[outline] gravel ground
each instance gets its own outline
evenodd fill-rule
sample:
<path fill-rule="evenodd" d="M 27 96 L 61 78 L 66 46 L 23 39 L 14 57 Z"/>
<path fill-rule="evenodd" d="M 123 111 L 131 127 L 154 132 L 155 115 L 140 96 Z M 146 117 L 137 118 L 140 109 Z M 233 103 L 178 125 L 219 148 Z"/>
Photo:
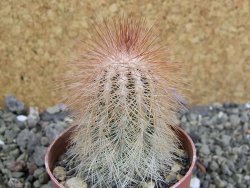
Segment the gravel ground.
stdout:
<path fill-rule="evenodd" d="M 195 170 L 194 175 L 200 179 L 201 187 L 206 188 L 249 188 L 250 186 L 250 110 L 250 104 L 239 105 L 230 103 L 226 104 L 219 104 L 217 103 L 209 106 L 196 106 L 192 108 L 187 112 L 183 113 L 180 117 L 181 125 L 190 135 L 194 141 L 197 149 L 198 160 L 200 168 Z"/>
<path fill-rule="evenodd" d="M 234 187 L 245 188 L 250 187 L 250 104 L 244 104 L 242 105 L 229 103 L 227 104 L 215 104 L 207 106 L 194 106 L 189 111 L 181 113 L 179 118 L 182 126 L 190 134 L 196 145 L 198 157 L 198 165 L 194 172 L 192 183 L 192 188 L 205 187 L 213 188 L 218 187 L 232 188 Z M 68 113 L 64 105 L 58 105 L 47 108 L 44 112 L 39 113 L 37 108 L 33 107 L 28 108 L 20 101 L 13 96 L 8 96 L 5 101 L 6 107 L 0 110 L 0 188 L 10 187 L 15 188 L 51 188 L 51 183 L 44 167 L 44 157 L 47 147 L 70 123 L 71 119 L 67 117 Z"/>

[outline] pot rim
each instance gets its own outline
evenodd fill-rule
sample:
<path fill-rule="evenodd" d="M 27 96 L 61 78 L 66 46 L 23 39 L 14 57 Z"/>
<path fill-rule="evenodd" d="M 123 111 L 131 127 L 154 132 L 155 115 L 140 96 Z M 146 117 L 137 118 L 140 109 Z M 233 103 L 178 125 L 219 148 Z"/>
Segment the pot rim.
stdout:
<path fill-rule="evenodd" d="M 170 187 L 173 188 L 178 188 L 178 185 L 179 187 L 181 183 L 182 184 L 189 175 L 193 173 L 192 172 L 194 168 L 196 161 L 197 157 L 196 153 L 196 149 L 193 141 L 189 135 L 181 128 L 178 126 L 175 127 L 179 130 L 177 131 L 179 131 L 186 137 L 191 145 L 192 151 L 192 161 L 188 171 L 186 172 L 185 176 L 184 176 L 176 183 L 172 186 Z"/>
<path fill-rule="evenodd" d="M 186 173 L 178 182 L 171 186 L 171 188 L 178 188 L 185 180 L 192 172 L 194 168 L 196 161 L 197 156 L 196 153 L 196 149 L 194 144 L 191 138 L 183 129 L 178 126 L 175 126 L 176 132 L 179 132 L 187 138 L 190 145 L 191 145 L 192 151 L 192 156 L 191 154 L 192 159 L 191 164 L 188 171 Z M 49 146 L 46 153 L 45 158 L 45 166 L 46 170 L 50 177 L 52 181 L 55 184 L 59 187 L 63 187 L 54 176 L 51 169 L 49 165 L 49 157 L 51 154 L 51 150 L 52 148 L 58 140 L 60 138 L 66 133 L 74 129 L 77 125 L 71 125 L 60 134 Z"/>

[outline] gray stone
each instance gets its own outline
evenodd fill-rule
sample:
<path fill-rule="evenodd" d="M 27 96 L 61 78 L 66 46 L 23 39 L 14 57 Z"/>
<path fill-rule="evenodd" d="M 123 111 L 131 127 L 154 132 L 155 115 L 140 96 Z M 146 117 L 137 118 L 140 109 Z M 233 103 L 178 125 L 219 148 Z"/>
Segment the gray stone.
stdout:
<path fill-rule="evenodd" d="M 0 148 L 1 148 L 5 145 L 4 141 L 0 140 Z"/>
<path fill-rule="evenodd" d="M 250 181 L 250 175 L 246 175 L 245 177 L 244 175 L 244 180 L 249 181 Z"/>
<path fill-rule="evenodd" d="M 36 188 L 40 188 L 41 186 L 41 182 L 40 184 L 39 180 L 35 180 L 37 181 L 33 182 L 33 187 Z"/>
<path fill-rule="evenodd" d="M 185 123 L 186 121 L 187 123 L 187 119 L 186 116 L 182 116 L 181 118 L 181 122 Z"/>
<path fill-rule="evenodd" d="M 26 164 L 29 174 L 34 174 L 34 173 L 37 168 L 37 167 L 34 162 L 27 162 L 27 164 Z"/>
<path fill-rule="evenodd" d="M 21 131 L 18 135 L 16 141 L 18 145 L 21 149 L 21 150 L 25 150 L 29 142 L 30 137 L 32 136 L 28 129 L 25 129 Z"/>
<path fill-rule="evenodd" d="M 231 176 L 233 173 L 231 172 L 226 164 L 223 164 L 221 165 L 222 171 L 225 175 Z"/>
<path fill-rule="evenodd" d="M 241 117 L 240 118 L 242 122 L 247 123 L 249 120 L 249 112 L 242 112 Z"/>
<path fill-rule="evenodd" d="M 12 171 L 12 172 L 16 172 L 23 171 L 25 168 L 25 162 L 21 160 L 20 161 L 16 161 L 12 162 L 7 165 L 8 169 Z"/>
<path fill-rule="evenodd" d="M 199 152 L 203 154 L 206 155 L 210 154 L 210 150 L 208 145 L 204 144 L 203 144 L 199 151 L 201 151 Z"/>
<path fill-rule="evenodd" d="M 243 176 L 244 175 L 238 173 L 233 175 L 233 179 L 237 182 L 242 182 Z"/>
<path fill-rule="evenodd" d="M 61 111 L 54 114 L 51 114 L 46 111 L 42 113 L 41 116 L 41 120 L 46 121 L 51 121 L 55 122 L 60 121 L 64 121 L 65 117 L 68 116 L 68 111 Z"/>
<path fill-rule="evenodd" d="M 177 176 L 175 173 L 170 173 L 172 174 L 168 174 L 165 178 L 165 180 L 168 182 L 172 182 L 170 181 L 176 180 Z"/>
<path fill-rule="evenodd" d="M 1 119 L 0 120 L 0 135 L 3 135 L 6 129 L 6 125 L 4 121 Z"/>
<path fill-rule="evenodd" d="M 212 107 L 215 109 L 220 109 L 224 106 L 220 103 L 216 103 L 218 102 L 214 103 L 213 102 Z"/>
<path fill-rule="evenodd" d="M 8 186 L 11 188 L 23 188 L 23 183 L 17 179 L 15 178 L 10 178 L 10 180 L 8 182 Z"/>
<path fill-rule="evenodd" d="M 17 136 L 18 132 L 14 130 L 6 130 L 4 136 L 6 140 L 6 143 L 12 143 L 13 141 Z"/>
<path fill-rule="evenodd" d="M 24 110 L 24 104 L 23 102 L 19 100 L 15 97 L 11 95 L 10 95 L 6 97 L 5 100 L 5 104 L 8 110 L 12 112 L 15 112 L 19 114 L 23 112 Z"/>
<path fill-rule="evenodd" d="M 40 145 L 40 139 L 41 139 L 39 135 L 40 134 L 36 134 L 31 132 L 31 134 L 29 142 L 27 146 L 28 153 L 29 151 L 30 153 L 34 151 L 36 146 L 39 145 Z"/>
<path fill-rule="evenodd" d="M 198 119 L 198 115 L 196 114 L 191 113 L 191 115 L 190 113 L 188 117 L 189 121 L 196 121 Z"/>
<path fill-rule="evenodd" d="M 231 137 L 231 136 L 226 135 L 222 135 L 220 140 L 224 146 L 226 146 L 230 145 Z"/>
<path fill-rule="evenodd" d="M 194 107 L 190 108 L 189 112 L 192 113 L 194 113 L 199 114 L 203 116 L 207 116 L 208 115 L 210 110 L 209 109 L 207 106 L 192 106 Z"/>
<path fill-rule="evenodd" d="M 63 181 L 66 179 L 66 173 L 64 168 L 60 166 L 56 166 L 53 171 L 53 174 L 58 180 Z"/>
<path fill-rule="evenodd" d="M 227 122 L 228 118 L 227 114 L 225 114 L 225 113 L 221 111 L 220 113 L 219 111 L 218 117 L 221 121 L 223 123 Z"/>
<path fill-rule="evenodd" d="M 140 187 L 145 188 L 154 188 L 155 187 L 155 183 L 152 181 L 148 181 L 150 182 L 146 182 L 142 183 L 142 186 Z"/>
<path fill-rule="evenodd" d="M 16 115 L 10 112 L 7 112 L 3 114 L 3 120 L 6 122 L 12 122 L 16 120 Z"/>
<path fill-rule="evenodd" d="M 45 132 L 46 136 L 51 144 L 51 141 L 52 143 L 54 139 L 60 134 L 59 131 L 58 131 L 52 127 L 50 126 L 49 126 L 45 128 Z"/>
<path fill-rule="evenodd" d="M 44 168 L 39 168 L 35 170 L 33 175 L 34 175 L 35 178 L 37 178 L 46 171 L 45 170 Z"/>
<path fill-rule="evenodd" d="M 12 175 L 13 178 L 18 178 L 18 179 L 24 176 L 24 172 L 13 172 Z"/>
<path fill-rule="evenodd" d="M 49 139 L 46 137 L 42 137 L 41 140 L 41 144 L 44 146 L 48 146 L 49 144 Z"/>
<path fill-rule="evenodd" d="M 29 127 L 35 127 L 37 123 L 38 123 L 40 119 L 39 112 L 37 107 L 30 107 L 29 112 L 28 119 L 28 123 Z"/>
<path fill-rule="evenodd" d="M 233 114 L 229 116 L 229 119 L 233 126 L 235 126 L 239 125 L 241 120 L 240 119 L 238 115 Z"/>
<path fill-rule="evenodd" d="M 221 188 L 226 187 L 227 183 L 223 180 L 221 180 L 218 176 L 214 181 L 216 186 Z"/>
<path fill-rule="evenodd" d="M 243 154 L 248 155 L 250 150 L 249 146 L 245 144 L 240 146 L 241 152 Z"/>
<path fill-rule="evenodd" d="M 81 178 L 74 177 L 69 179 L 68 179 L 65 184 L 66 187 L 69 188 L 87 188 L 87 183 L 80 179 Z"/>
<path fill-rule="evenodd" d="M 27 161 L 29 156 L 28 155 L 25 151 L 24 153 L 20 153 L 22 154 L 15 160 L 19 161 L 22 160 Z"/>
<path fill-rule="evenodd" d="M 51 184 L 47 183 L 49 184 L 45 184 L 40 187 L 42 188 L 53 188 Z"/>
<path fill-rule="evenodd" d="M 28 119 L 27 116 L 23 115 L 19 115 L 16 117 L 17 121 L 22 122 L 28 121 L 26 120 Z"/>
<path fill-rule="evenodd" d="M 47 183 L 49 179 L 48 175 L 45 171 L 45 173 L 40 174 L 38 178 L 40 183 L 43 184 Z"/>
<path fill-rule="evenodd" d="M 54 128 L 61 132 L 66 128 L 69 126 L 66 122 L 62 121 L 58 121 L 54 124 Z"/>
<path fill-rule="evenodd" d="M 54 105 L 56 106 L 49 107 L 45 110 L 50 114 L 54 114 L 60 112 L 60 106 L 58 105 Z"/>
<path fill-rule="evenodd" d="M 33 159 L 33 160 L 37 166 L 43 166 L 44 164 L 44 159 L 47 149 L 47 147 L 41 146 L 36 146 L 35 150 L 32 157 Z"/>
<path fill-rule="evenodd" d="M 32 187 L 31 183 L 27 181 L 26 183 L 25 181 L 24 188 L 31 188 Z"/>
<path fill-rule="evenodd" d="M 227 183 L 226 187 L 229 188 L 235 188 L 235 186 L 233 184 Z"/>
<path fill-rule="evenodd" d="M 209 166 L 212 171 L 217 171 L 219 167 L 219 165 L 213 160 L 210 164 Z"/>
<path fill-rule="evenodd" d="M 248 109 L 246 110 L 250 109 L 250 102 L 249 102 L 245 104 L 245 109 Z"/>
<path fill-rule="evenodd" d="M 200 180 L 200 179 L 196 177 L 192 177 L 190 184 L 190 188 L 200 188 L 200 183 L 201 185 Z"/>

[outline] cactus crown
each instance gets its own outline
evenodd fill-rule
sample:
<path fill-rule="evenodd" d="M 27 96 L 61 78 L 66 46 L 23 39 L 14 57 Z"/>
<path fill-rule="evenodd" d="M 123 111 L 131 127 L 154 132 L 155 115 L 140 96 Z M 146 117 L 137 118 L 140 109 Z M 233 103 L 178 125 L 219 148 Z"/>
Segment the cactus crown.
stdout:
<path fill-rule="evenodd" d="M 176 97 L 175 91 L 181 86 L 178 64 L 168 60 L 168 51 L 161 43 L 153 28 L 146 28 L 144 20 L 134 20 L 129 18 L 111 22 L 105 21 L 94 28 L 95 34 L 91 41 L 86 44 L 81 54 L 77 60 L 70 62 L 76 69 L 65 77 L 65 85 L 69 92 L 69 96 L 66 102 L 73 111 L 76 118 L 77 127 L 73 134 L 68 152 L 73 159 L 69 161 L 69 164 L 76 162 L 75 168 L 77 176 L 91 182 L 93 187 L 132 187 L 150 179 L 157 181 L 164 179 L 161 173 L 167 173 L 175 157 L 174 153 L 178 151 L 178 140 L 173 131 L 175 124 L 175 113 L 181 106 Z"/>

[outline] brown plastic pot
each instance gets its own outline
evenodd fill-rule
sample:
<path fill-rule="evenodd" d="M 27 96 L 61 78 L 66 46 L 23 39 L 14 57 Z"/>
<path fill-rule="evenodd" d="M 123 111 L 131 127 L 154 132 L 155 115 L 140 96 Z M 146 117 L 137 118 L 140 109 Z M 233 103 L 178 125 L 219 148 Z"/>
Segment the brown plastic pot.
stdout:
<path fill-rule="evenodd" d="M 45 159 L 45 163 L 46 169 L 50 177 L 53 184 L 54 188 L 64 188 L 64 186 L 60 184 L 57 180 L 53 175 L 52 172 L 55 166 L 55 164 L 59 157 L 65 152 L 69 142 L 69 138 L 73 130 L 74 130 L 75 126 L 71 126 L 62 133 L 49 147 L 46 154 Z M 190 161 L 190 167 L 188 171 L 184 177 L 180 179 L 177 183 L 172 186 L 171 188 L 189 188 L 192 175 L 192 171 L 195 165 L 196 159 L 196 150 L 193 142 L 191 139 L 181 128 L 177 127 L 176 132 L 178 136 L 180 141 L 182 142 L 183 146 L 187 153 L 189 157 Z"/>

